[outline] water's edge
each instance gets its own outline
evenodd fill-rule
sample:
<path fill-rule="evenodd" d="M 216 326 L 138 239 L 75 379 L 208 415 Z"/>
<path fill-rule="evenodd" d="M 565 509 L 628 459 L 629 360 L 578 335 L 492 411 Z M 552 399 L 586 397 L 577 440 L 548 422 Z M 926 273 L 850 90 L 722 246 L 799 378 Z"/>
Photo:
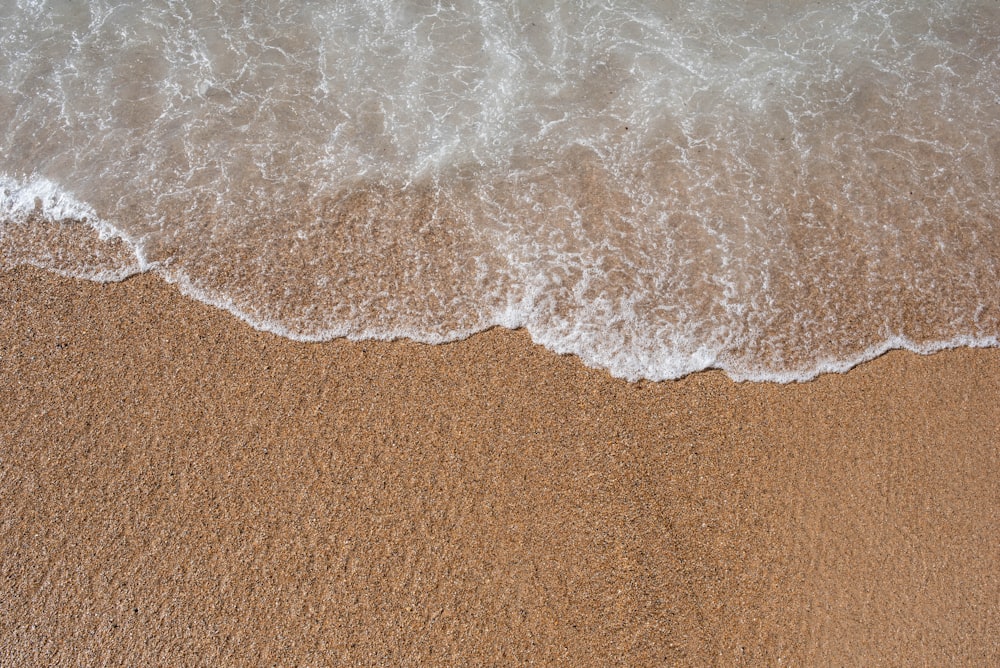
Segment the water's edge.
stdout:
<path fill-rule="evenodd" d="M 800 381 L 847 369 L 896 347 L 921 353 L 959 346 L 996 346 L 1000 333 L 1000 4 L 993 1 L 863 0 L 859 2 L 622 0 L 612 3 L 381 0 L 377 2 L 242 3 L 231 0 L 36 0 L 0 7 L 0 268 L 27 265 L 101 282 L 150 271 L 194 299 L 226 310 L 257 328 L 299 341 L 408 339 L 428 343 L 455 341 L 492 327 L 526 330 L 537 344 L 629 381 L 675 379 L 703 369 L 720 369 L 736 380 Z"/>
<path fill-rule="evenodd" d="M 616 372 L 615 368 L 602 359 L 565 345 L 554 345 L 536 332 L 528 324 L 514 320 L 501 320 L 446 336 L 423 336 L 410 332 L 383 332 L 369 335 L 333 331 L 318 335 L 301 335 L 274 322 L 260 319 L 224 295 L 197 288 L 182 274 L 143 258 L 142 253 L 107 222 L 99 219 L 91 210 L 65 194 L 50 196 L 43 212 L 46 218 L 62 215 L 62 222 L 46 221 L 47 225 L 68 225 L 91 228 L 102 243 L 125 244 L 129 250 L 124 254 L 119 246 L 116 253 L 120 266 L 116 269 L 90 272 L 50 265 L 42 261 L 0 255 L 0 270 L 9 271 L 21 266 L 28 266 L 70 279 L 102 283 L 119 283 L 144 275 L 154 275 L 190 299 L 227 312 L 256 330 L 303 343 L 321 343 L 343 338 L 352 342 L 409 340 L 426 345 L 439 345 L 457 342 L 498 327 L 513 331 L 524 330 L 534 343 L 558 355 L 574 355 L 587 367 L 605 371 L 613 377 L 630 382 L 646 381 L 661 382 L 680 379 L 701 371 L 720 370 L 735 382 L 798 383 L 808 382 L 824 374 L 843 373 L 894 350 L 903 350 L 922 355 L 958 348 L 1000 348 L 1000 336 L 976 337 L 960 334 L 948 339 L 917 342 L 903 336 L 890 336 L 859 353 L 848 357 L 822 359 L 808 367 L 791 371 L 774 372 L 763 369 L 736 368 L 712 359 L 690 360 L 683 372 L 661 377 L 630 376 Z M 19 212 L 20 225 L 28 224 L 29 213 L 26 209 Z M 38 214 L 38 208 L 32 200 L 29 214 Z M 8 205 L 6 212 L 9 218 L 16 210 Z M 6 239 L 0 234 L 0 245 Z"/>

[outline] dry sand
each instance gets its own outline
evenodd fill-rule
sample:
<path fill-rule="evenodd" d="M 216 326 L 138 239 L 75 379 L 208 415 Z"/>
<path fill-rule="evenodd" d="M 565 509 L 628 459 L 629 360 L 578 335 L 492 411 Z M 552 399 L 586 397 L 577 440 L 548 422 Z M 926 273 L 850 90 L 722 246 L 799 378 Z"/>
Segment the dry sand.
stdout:
<path fill-rule="evenodd" d="M 525 333 L 496 330 L 436 348 L 407 342 L 300 344 L 255 331 L 227 314 L 185 298 L 153 276 L 102 286 L 23 269 L 0 275 L 0 662 L 4 665 L 318 665 L 561 664 L 565 665 L 1000 664 L 1000 461 L 1000 350 L 959 350 L 926 357 L 896 352 L 848 372 L 797 385 L 735 384 L 719 372 L 699 373 L 678 382 L 627 384 L 533 345 Z"/>

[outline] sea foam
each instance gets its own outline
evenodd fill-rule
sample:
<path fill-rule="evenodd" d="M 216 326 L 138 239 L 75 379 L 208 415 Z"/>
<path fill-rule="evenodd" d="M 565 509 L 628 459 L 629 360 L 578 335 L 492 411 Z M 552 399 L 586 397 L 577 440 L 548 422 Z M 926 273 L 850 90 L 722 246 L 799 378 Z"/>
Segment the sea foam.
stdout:
<path fill-rule="evenodd" d="M 157 0 L 68 3 L 37 1 L 0 7 L 0 266 L 32 265 L 105 282 L 152 270 L 197 299 L 227 309 L 256 327 L 300 340 L 409 338 L 439 344 L 494 326 L 525 327 L 540 344 L 630 380 L 675 378 L 700 369 L 720 367 L 736 379 L 792 381 L 843 370 L 896 346 L 927 352 L 945 347 L 998 345 L 1000 303 L 1000 7 L 994 2 L 662 2 L 630 0 L 615 3 L 424 1 L 256 3 Z"/>

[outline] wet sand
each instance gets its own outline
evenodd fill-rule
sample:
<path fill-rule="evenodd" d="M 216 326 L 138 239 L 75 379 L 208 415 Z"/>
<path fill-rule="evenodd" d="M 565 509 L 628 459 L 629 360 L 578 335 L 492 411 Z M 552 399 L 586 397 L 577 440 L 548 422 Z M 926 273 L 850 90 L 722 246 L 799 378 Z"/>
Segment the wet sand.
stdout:
<path fill-rule="evenodd" d="M 525 333 L 494 330 L 453 345 L 429 346 L 407 342 L 299 344 L 253 330 L 224 312 L 190 300 L 151 275 L 102 286 L 21 268 L 0 275 L 0 661 L 5 665 L 506 665 L 510 664 L 621 665 L 995 665 L 1000 663 L 1000 350 L 956 350 L 925 357 L 895 351 L 844 374 L 793 385 L 736 384 L 719 372 L 698 373 L 676 382 L 628 384 L 534 345 Z"/>

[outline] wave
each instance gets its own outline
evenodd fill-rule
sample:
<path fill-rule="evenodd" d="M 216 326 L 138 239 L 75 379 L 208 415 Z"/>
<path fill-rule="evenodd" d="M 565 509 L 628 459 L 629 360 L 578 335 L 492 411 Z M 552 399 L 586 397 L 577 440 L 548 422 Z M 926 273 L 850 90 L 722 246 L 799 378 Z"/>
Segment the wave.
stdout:
<path fill-rule="evenodd" d="M 954 346 L 996 346 L 1000 332 L 1000 192 L 1000 8 L 990 2 L 753 3 L 718 1 L 701 5 L 633 0 L 613 5 L 382 1 L 357 6 L 321 1 L 278 6 L 151 0 L 146 2 L 32 3 L 0 9 L 0 105 L 5 121 L 0 146 L 0 266 L 30 265 L 104 282 L 152 270 L 196 299 L 227 309 L 255 327 L 300 340 L 409 338 L 437 344 L 497 326 L 528 329 L 535 342 L 626 379 L 667 379 L 714 367 L 739 380 L 797 381 L 850 367 L 894 347 L 926 352 Z"/>

